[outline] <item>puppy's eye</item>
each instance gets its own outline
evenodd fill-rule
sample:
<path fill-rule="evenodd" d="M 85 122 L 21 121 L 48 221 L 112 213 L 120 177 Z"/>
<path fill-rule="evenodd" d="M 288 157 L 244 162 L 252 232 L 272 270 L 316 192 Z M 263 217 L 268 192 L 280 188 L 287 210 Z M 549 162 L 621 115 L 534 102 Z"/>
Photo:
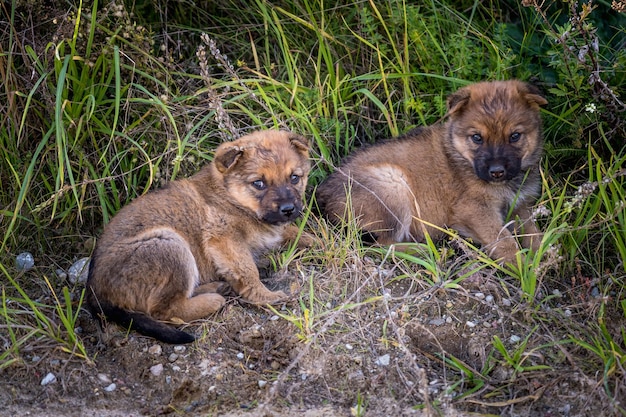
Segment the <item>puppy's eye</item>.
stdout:
<path fill-rule="evenodd" d="M 252 186 L 258 190 L 264 190 L 266 187 L 266 185 L 264 181 L 262 180 L 257 180 L 252 182 Z"/>
<path fill-rule="evenodd" d="M 471 140 L 476 144 L 481 144 L 483 143 L 483 139 L 481 135 L 477 133 L 470 136 Z"/>
<path fill-rule="evenodd" d="M 519 141 L 520 140 L 522 135 L 518 132 L 515 132 L 511 134 L 509 139 L 510 143 L 514 143 Z"/>
<path fill-rule="evenodd" d="M 292 174 L 290 178 L 291 185 L 292 184 L 297 184 L 300 180 L 300 176 L 295 174 Z"/>

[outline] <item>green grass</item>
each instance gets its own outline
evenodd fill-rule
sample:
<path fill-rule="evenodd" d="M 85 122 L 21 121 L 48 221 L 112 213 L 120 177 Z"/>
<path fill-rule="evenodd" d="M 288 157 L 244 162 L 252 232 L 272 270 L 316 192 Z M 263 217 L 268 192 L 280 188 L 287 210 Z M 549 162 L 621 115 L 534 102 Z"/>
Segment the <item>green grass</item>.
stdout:
<path fill-rule="evenodd" d="M 354 147 L 399 134 L 415 126 L 434 123 L 445 114 L 445 96 L 464 84 L 485 79 L 523 78 L 538 82 L 550 102 L 543 114 L 547 153 L 543 167 L 543 193 L 538 205 L 545 214 L 537 219 L 545 232 L 540 251 L 520 258 L 517 268 L 502 268 L 453 233 L 446 242 L 426 242 L 401 252 L 361 247 L 356 229 L 336 230 L 312 214 L 301 223 L 305 232 L 315 234 L 321 246 L 305 252 L 292 247 L 275 262 L 278 269 L 301 262 L 335 271 L 373 259 L 379 269 L 399 270 L 390 284 L 416 281 L 425 292 L 462 291 L 466 280 L 481 274 L 497 277 L 507 291 L 521 290 L 520 303 L 527 307 L 532 333 L 516 348 L 494 338 L 491 357 L 520 372 L 539 370 L 524 363 L 526 351 L 566 344 L 580 347 L 602 371 L 599 383 L 609 395 L 624 376 L 624 332 L 604 324 L 611 320 L 624 320 L 626 261 L 626 151 L 623 143 L 626 115 L 617 92 L 626 89 L 625 19 L 602 1 L 592 11 L 572 2 L 526 7 L 504 0 L 494 3 L 433 1 L 414 3 L 397 0 L 330 4 L 309 0 L 272 2 L 257 0 L 242 10 L 228 0 L 205 10 L 174 7 L 167 30 L 176 30 L 183 41 L 177 46 L 161 34 L 155 10 L 144 13 L 145 21 L 137 22 L 126 6 L 94 2 L 91 8 L 74 8 L 55 43 L 43 44 L 23 35 L 25 3 L 13 2 L 4 19 L 12 23 L 3 35 L 0 56 L 2 127 L 0 131 L 0 256 L 2 300 L 0 334 L 9 346 L 0 357 L 0 369 L 22 362 L 23 349 L 54 343 L 66 353 L 90 360 L 78 334 L 74 332 L 82 300 L 81 288 L 70 288 L 48 264 L 67 264 L 72 257 L 90 255 L 86 245 L 125 203 L 172 179 L 190 174 L 209 159 L 216 144 L 258 128 L 287 128 L 311 138 L 314 166 L 309 183 L 313 189 Z M 338 283 L 321 285 L 310 275 L 294 309 L 273 312 L 295 326 L 303 342 L 312 343 L 329 328 L 329 319 L 383 303 L 381 294 L 353 295 L 354 286 Z M 544 308 L 560 308 L 551 292 L 556 287 L 569 294 L 566 302 L 577 305 L 576 292 L 594 287 L 600 295 L 602 306 L 580 332 L 538 342 Z M 449 355 L 441 362 L 455 372 L 459 399 L 481 389 L 492 367 L 478 370 Z M 13 268 L 15 254 L 30 249 L 40 264 L 24 274 Z M 354 413 L 362 415 L 368 400 L 358 393 Z M 326 301 L 332 292 L 342 298 L 333 306 Z M 395 344 L 399 338 L 391 332 L 380 337 Z M 581 24 L 567 23 L 572 16 L 579 16 Z M 145 2 L 136 2 L 137 10 L 145 10 Z M 595 368 L 583 369 L 595 379 Z M 593 298 L 582 293 L 584 303 Z"/>

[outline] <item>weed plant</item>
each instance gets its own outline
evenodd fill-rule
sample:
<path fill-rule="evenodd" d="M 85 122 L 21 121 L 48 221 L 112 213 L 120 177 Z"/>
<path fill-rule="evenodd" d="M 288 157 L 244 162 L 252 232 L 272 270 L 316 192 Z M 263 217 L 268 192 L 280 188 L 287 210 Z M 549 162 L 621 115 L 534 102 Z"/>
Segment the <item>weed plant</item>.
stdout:
<path fill-rule="evenodd" d="M 495 264 L 470 243 L 453 234 L 445 241 L 412 245 L 411 250 L 363 247 L 353 226 L 334 229 L 310 211 L 301 223 L 304 232 L 316 235 L 319 245 L 306 252 L 292 248 L 274 263 L 275 268 L 308 267 L 327 280 L 304 273 L 306 285 L 292 309 L 273 312 L 294 325 L 302 342 L 314 346 L 328 331 L 353 332 L 335 324 L 342 315 L 348 319 L 367 309 L 399 303 L 400 316 L 389 316 L 382 339 L 409 352 L 402 339 L 403 324 L 427 298 L 439 292 L 462 293 L 465 282 L 480 276 L 494 276 L 502 290 L 518 302 L 529 332 L 516 347 L 494 337 L 484 367 L 477 369 L 450 354 L 443 354 L 440 364 L 449 371 L 458 400 L 481 391 L 499 366 L 515 370 L 502 384 L 512 383 L 520 374 L 542 371 L 544 366 L 526 364 L 528 354 L 559 347 L 577 364 L 593 362 L 580 368 L 597 383 L 619 411 L 620 382 L 625 378 L 623 325 L 626 314 L 626 220 L 624 211 L 626 172 L 626 109 L 621 92 L 626 91 L 626 20 L 623 2 L 461 1 L 408 2 L 399 0 L 328 3 L 310 0 L 236 2 L 199 2 L 195 9 L 170 1 L 165 12 L 147 1 L 119 2 L 80 4 L 51 21 L 42 19 L 39 3 L 15 1 L 0 10 L 7 25 L 0 33 L 1 116 L 0 143 L 0 259 L 2 292 L 0 369 L 20 364 L 24 347 L 34 349 L 51 344 L 88 361 L 89 355 L 75 330 L 83 290 L 66 282 L 55 270 L 65 269 L 77 258 L 89 255 L 103 224 L 132 199 L 175 178 L 188 175 L 212 157 L 214 146 L 258 128 L 287 128 L 311 138 L 315 166 L 310 178 L 311 190 L 355 147 L 400 134 L 415 126 L 435 123 L 445 115 L 445 96 L 463 85 L 480 80 L 516 78 L 533 81 L 544 90 L 550 103 L 544 113 L 547 154 L 543 166 L 543 194 L 535 212 L 545 234 L 539 252 L 520 257 L 517 267 L 505 268 Z M 566 310 L 585 316 L 584 322 L 566 324 L 567 334 L 552 335 L 544 323 L 560 326 Z M 14 257 L 25 249 L 35 254 L 37 268 L 21 273 L 14 266 Z M 420 295 L 390 300 L 387 289 L 396 284 Z M 357 392 L 355 415 L 363 414 L 369 399 Z M 64 10 L 66 3 L 52 2 L 52 9 Z"/>

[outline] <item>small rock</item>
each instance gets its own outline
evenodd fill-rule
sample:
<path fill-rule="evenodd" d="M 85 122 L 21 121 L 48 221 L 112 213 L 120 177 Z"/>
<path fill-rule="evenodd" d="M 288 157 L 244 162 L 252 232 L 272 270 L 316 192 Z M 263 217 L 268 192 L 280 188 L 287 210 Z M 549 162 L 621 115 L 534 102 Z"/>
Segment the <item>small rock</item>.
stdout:
<path fill-rule="evenodd" d="M 271 369 L 275 371 L 279 370 L 281 366 L 279 362 L 277 361 L 272 361 L 270 365 Z"/>
<path fill-rule="evenodd" d="M 168 361 L 171 363 L 177 361 L 179 357 L 179 355 L 175 353 L 171 353 L 168 357 Z"/>
<path fill-rule="evenodd" d="M 475 297 L 479 299 L 483 299 L 485 298 L 485 294 L 481 292 L 477 292 L 476 294 L 475 292 Z"/>
<path fill-rule="evenodd" d="M 243 360 L 245 356 L 244 355 L 242 352 L 238 352 L 236 356 L 238 358 L 236 359 Z"/>
<path fill-rule="evenodd" d="M 434 318 L 436 319 L 431 319 L 429 322 L 430 325 L 439 326 L 443 325 L 445 323 L 445 319 L 443 318 Z"/>
<path fill-rule="evenodd" d="M 558 289 L 554 289 L 552 292 L 552 293 L 555 297 L 560 298 L 562 297 L 562 293 Z"/>
<path fill-rule="evenodd" d="M 89 268 L 90 257 L 84 257 L 75 262 L 68 270 L 68 277 L 70 282 L 74 284 L 79 283 L 85 283 L 87 280 Z"/>
<path fill-rule="evenodd" d="M 484 327 L 489 328 L 491 327 L 491 323 L 487 322 L 489 321 L 484 321 L 483 324 Z"/>
<path fill-rule="evenodd" d="M 389 354 L 385 354 L 385 355 L 380 356 L 376 361 L 375 363 L 380 366 L 388 366 L 390 363 L 390 356 Z"/>
<path fill-rule="evenodd" d="M 570 309 L 566 309 L 564 310 L 564 314 L 566 317 L 570 317 L 571 315 L 572 314 Z"/>
<path fill-rule="evenodd" d="M 107 375 L 103 373 L 98 373 L 97 376 L 98 380 L 104 384 L 111 384 L 112 382 L 111 378 Z"/>
<path fill-rule="evenodd" d="M 485 297 L 485 301 L 488 303 L 492 303 L 494 300 L 494 299 L 493 295 L 488 295 Z"/>
<path fill-rule="evenodd" d="M 600 292 L 598 288 L 598 287 L 593 286 L 591 290 L 591 296 L 594 298 L 596 298 L 600 297 Z"/>
<path fill-rule="evenodd" d="M 155 344 L 148 349 L 148 353 L 149 353 L 155 356 L 160 356 L 162 353 L 162 348 L 160 345 L 156 344 Z"/>
<path fill-rule="evenodd" d="M 507 298 L 505 298 L 501 300 L 502 304 L 503 305 L 509 307 L 507 306 L 511 306 L 511 300 Z"/>
<path fill-rule="evenodd" d="M 245 330 L 242 330 L 239 335 L 239 341 L 243 344 L 248 344 L 252 343 L 254 339 L 262 338 L 261 325 L 255 325 L 250 328 Z"/>
<path fill-rule="evenodd" d="M 470 328 L 474 328 L 477 324 L 471 321 L 466 321 L 466 325 Z"/>
<path fill-rule="evenodd" d="M 162 364 L 159 364 L 155 365 L 150 368 L 150 372 L 155 376 L 160 376 L 162 373 L 164 369 L 163 365 Z"/>
<path fill-rule="evenodd" d="M 41 381 L 41 385 L 44 386 L 51 384 L 56 382 L 57 380 L 56 376 L 52 373 L 48 373 Z"/>
<path fill-rule="evenodd" d="M 510 342 L 513 343 L 519 343 L 517 342 L 521 341 L 521 337 L 517 335 L 511 335 L 509 339 Z"/>
<path fill-rule="evenodd" d="M 174 352 L 181 354 L 185 352 L 186 351 L 186 347 L 182 345 L 176 345 L 174 348 Z"/>
<path fill-rule="evenodd" d="M 15 263 L 17 270 L 22 271 L 27 271 L 33 268 L 35 263 L 33 255 L 29 252 L 22 252 L 16 256 Z"/>
<path fill-rule="evenodd" d="M 354 347 L 350 344 L 346 344 L 345 347 L 347 350 L 352 350 L 353 348 Z"/>
<path fill-rule="evenodd" d="M 181 370 L 181 368 L 177 365 L 173 365 L 172 368 L 173 371 L 176 372 L 180 372 Z"/>
<path fill-rule="evenodd" d="M 33 361 L 31 362 L 39 362 L 41 359 L 41 357 L 36 355 L 34 356 L 33 356 L 31 360 Z"/>
<path fill-rule="evenodd" d="M 111 384 L 105 387 L 104 389 L 106 392 L 110 392 L 114 391 L 117 387 L 115 383 L 111 383 Z"/>
<path fill-rule="evenodd" d="M 258 383 L 259 388 L 263 388 L 267 385 L 267 381 L 263 380 L 259 380 Z"/>

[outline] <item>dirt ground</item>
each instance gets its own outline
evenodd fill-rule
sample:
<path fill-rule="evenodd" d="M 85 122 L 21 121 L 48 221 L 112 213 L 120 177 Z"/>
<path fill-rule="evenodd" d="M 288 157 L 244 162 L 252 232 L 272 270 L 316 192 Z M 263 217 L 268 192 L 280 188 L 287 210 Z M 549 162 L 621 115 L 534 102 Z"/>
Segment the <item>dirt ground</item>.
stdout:
<path fill-rule="evenodd" d="M 87 361 L 45 344 L 22 350 L 22 360 L 0 372 L 0 416 L 143 416 L 166 415 L 237 416 L 434 416 L 497 415 L 520 416 L 601 416 L 615 413 L 595 378 L 590 378 L 572 358 L 572 346 L 549 343 L 563 339 L 594 301 L 563 309 L 577 289 L 561 287 L 561 299 L 549 308 L 531 310 L 521 302 L 516 284 L 485 269 L 470 275 L 458 288 L 449 281 L 433 285 L 425 281 L 423 271 L 398 259 L 348 256 L 336 262 L 344 266 L 339 272 L 330 264 L 316 264 L 305 257 L 293 259 L 286 268 L 268 274 L 267 287 L 289 289 L 295 294 L 293 302 L 272 309 L 247 305 L 233 299 L 217 315 L 185 327 L 198 336 L 198 342 L 183 346 L 170 346 L 111 325 L 101 333 L 87 312 L 81 312 L 78 329 L 91 359 Z M 528 339 L 520 354 L 523 371 L 516 371 L 493 347 L 494 336 L 498 336 L 511 354 Z M 42 386 L 42 382 L 50 372 L 56 381 Z M 452 366 L 452 359 L 464 367 Z"/>

